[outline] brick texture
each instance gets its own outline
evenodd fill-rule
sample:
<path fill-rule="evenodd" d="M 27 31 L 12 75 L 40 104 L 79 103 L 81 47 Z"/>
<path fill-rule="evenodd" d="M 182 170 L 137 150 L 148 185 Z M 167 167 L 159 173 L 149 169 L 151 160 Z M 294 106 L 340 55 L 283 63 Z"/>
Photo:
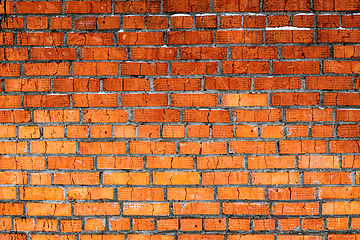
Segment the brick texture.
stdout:
<path fill-rule="evenodd" d="M 360 29 L 360 0 L 83 0 L 19 1 L 7 0 L 0 3 L 0 239 L 5 240 L 311 240 L 360 240 L 360 92 Z"/>

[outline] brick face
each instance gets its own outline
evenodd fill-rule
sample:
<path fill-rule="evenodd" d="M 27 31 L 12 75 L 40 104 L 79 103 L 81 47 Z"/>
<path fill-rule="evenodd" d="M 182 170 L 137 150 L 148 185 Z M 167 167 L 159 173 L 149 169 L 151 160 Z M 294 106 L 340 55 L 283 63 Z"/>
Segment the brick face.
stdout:
<path fill-rule="evenodd" d="M 360 4 L 358 0 L 120 0 L 15 1 L 0 1 L 0 239 L 9 240 L 225 240 L 322 240 L 359 239 L 360 213 L 360 110 L 360 46 Z"/>

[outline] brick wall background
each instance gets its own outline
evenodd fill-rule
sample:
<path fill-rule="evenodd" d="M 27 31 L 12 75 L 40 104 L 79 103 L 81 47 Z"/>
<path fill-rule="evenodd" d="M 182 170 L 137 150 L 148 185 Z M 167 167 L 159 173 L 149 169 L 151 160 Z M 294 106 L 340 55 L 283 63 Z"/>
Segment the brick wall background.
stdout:
<path fill-rule="evenodd" d="M 360 2 L 356 0 L 169 0 L 127 1 L 16 1 L 1 1 L 0 64 L 1 89 L 0 100 L 0 239 L 11 240 L 229 240 L 352 240 L 359 239 L 360 221 L 360 141 L 359 137 L 360 107 L 359 87 L 360 58 Z"/>

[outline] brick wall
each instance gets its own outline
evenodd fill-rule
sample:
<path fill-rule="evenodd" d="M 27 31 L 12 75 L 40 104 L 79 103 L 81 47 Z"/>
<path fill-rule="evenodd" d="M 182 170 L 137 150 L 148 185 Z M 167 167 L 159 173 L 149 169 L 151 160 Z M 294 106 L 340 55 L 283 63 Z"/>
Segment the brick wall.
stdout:
<path fill-rule="evenodd" d="M 248 240 L 326 240 L 359 239 L 360 221 L 360 140 L 359 136 L 360 106 L 359 88 L 360 58 L 360 2 L 356 0 L 162 0 L 134 1 L 56 1 L 1 1 L 0 64 L 1 89 L 0 104 L 0 239 L 5 240 Z"/>

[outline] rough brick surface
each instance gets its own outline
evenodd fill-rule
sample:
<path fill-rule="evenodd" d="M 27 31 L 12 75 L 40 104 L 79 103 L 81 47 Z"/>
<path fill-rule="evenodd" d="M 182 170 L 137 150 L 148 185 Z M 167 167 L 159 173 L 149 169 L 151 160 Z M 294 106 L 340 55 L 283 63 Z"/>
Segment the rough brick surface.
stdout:
<path fill-rule="evenodd" d="M 8 0 L 0 3 L 0 240 L 307 240 L 360 240 L 360 125 L 360 45 L 360 0 L 80 0 L 34 0 L 30 1 Z"/>

